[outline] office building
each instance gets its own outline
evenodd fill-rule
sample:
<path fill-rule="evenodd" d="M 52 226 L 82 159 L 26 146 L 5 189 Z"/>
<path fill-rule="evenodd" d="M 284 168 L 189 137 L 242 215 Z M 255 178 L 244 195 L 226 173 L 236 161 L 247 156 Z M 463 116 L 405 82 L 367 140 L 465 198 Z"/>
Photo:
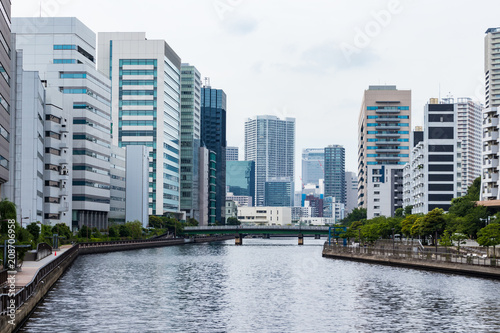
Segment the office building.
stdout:
<path fill-rule="evenodd" d="M 204 147 L 199 147 L 198 159 L 199 181 L 198 201 L 199 205 L 199 213 L 198 226 L 208 226 L 209 224 L 211 211 L 210 208 L 212 206 L 211 202 L 213 199 L 213 221 L 215 221 L 215 196 L 209 198 L 210 188 L 211 173 L 210 166 L 210 151 Z M 213 176 L 215 180 L 215 168 L 214 170 Z M 214 162 L 215 164 L 215 157 Z"/>
<path fill-rule="evenodd" d="M 345 216 L 346 215 L 345 210 L 345 204 L 340 202 L 337 202 L 335 197 L 334 197 L 328 196 L 330 197 L 325 197 L 323 200 L 323 217 L 333 219 L 333 222 L 336 223 L 340 222 Z"/>
<path fill-rule="evenodd" d="M 216 174 L 215 201 L 215 222 L 225 223 L 225 211 L 226 179 L 226 148 L 227 144 L 226 139 L 226 95 L 222 89 L 214 89 L 207 85 L 202 88 L 201 103 L 201 145 L 215 153 L 216 163 L 215 176 Z"/>
<path fill-rule="evenodd" d="M 138 145 L 129 145 L 126 149 L 126 209 L 125 213 L 126 217 L 126 221 L 132 221 L 139 220 L 144 228 L 148 227 L 149 219 L 149 198 L 148 193 L 149 183 L 149 147 Z"/>
<path fill-rule="evenodd" d="M 238 147 L 226 147 L 226 161 L 238 161 L 239 159 L 239 151 Z"/>
<path fill-rule="evenodd" d="M 111 78 L 113 107 L 112 113 L 113 123 L 113 143 L 121 148 L 133 145 L 140 145 L 149 147 L 149 215 L 160 215 L 180 212 L 180 82 L 181 60 L 172 48 L 163 40 L 147 40 L 143 32 L 99 32 L 99 71 L 109 79 Z"/>
<path fill-rule="evenodd" d="M 226 187 L 228 188 L 228 192 L 232 193 L 236 196 L 246 196 L 250 197 L 250 206 L 253 206 L 253 197 L 255 194 L 255 161 L 226 161 Z"/>
<path fill-rule="evenodd" d="M 269 207 L 293 207 L 294 186 L 294 182 L 287 177 L 274 177 L 268 179 L 265 183 L 265 205 Z"/>
<path fill-rule="evenodd" d="M 78 228 L 84 225 L 106 230 L 110 208 L 110 187 L 111 119 L 110 113 L 111 103 L 111 89 L 109 79 L 97 71 L 95 65 L 95 49 L 96 41 L 95 34 L 76 18 L 36 17 L 34 18 L 12 18 L 12 31 L 15 35 L 16 50 L 23 50 L 23 69 L 27 71 L 38 71 L 41 81 L 46 82 L 47 88 L 55 88 L 64 95 L 64 106 L 68 102 L 72 118 L 72 151 L 67 150 L 66 154 L 72 154 L 72 169 L 68 171 L 72 179 L 72 226 Z M 58 159 L 64 153 L 64 149 L 50 151 Z"/>
<path fill-rule="evenodd" d="M 324 149 L 311 148 L 307 148 L 302 150 L 302 184 L 314 184 L 319 185 L 319 180 L 324 178 L 324 167 L 325 153 Z"/>
<path fill-rule="evenodd" d="M 387 185 L 384 176 L 394 179 L 401 178 L 403 165 L 409 161 L 410 145 L 411 111 L 411 90 L 397 90 L 395 86 L 385 86 L 371 86 L 364 93 L 363 99 L 358 122 L 359 139 L 358 144 L 358 207 L 367 209 L 368 218 L 381 214 L 392 216 L 396 208 L 399 208 L 398 201 L 402 206 L 402 198 L 393 198 L 393 192 L 396 188 L 399 193 L 398 184 Z M 390 206 L 384 208 L 375 200 L 382 200 Z M 379 192 L 380 197 L 371 199 L 375 192 Z M 384 190 L 378 186 L 385 183 Z"/>
<path fill-rule="evenodd" d="M 451 199 L 462 196 L 461 160 L 462 152 L 461 148 L 462 142 L 458 139 L 457 114 L 458 104 L 433 104 L 438 100 L 433 100 L 425 106 L 424 117 L 424 140 L 418 143 L 412 151 L 411 161 L 404 169 L 404 206 L 412 205 L 412 214 L 420 213 L 425 214 L 437 207 L 447 211 L 451 205 Z"/>
<path fill-rule="evenodd" d="M 346 215 L 350 213 L 354 209 L 357 207 L 357 197 L 358 179 L 356 173 L 352 172 L 345 172 L 346 188 L 346 192 L 345 213 Z"/>
<path fill-rule="evenodd" d="M 9 180 L 9 171 L 10 167 L 9 162 L 9 143 L 8 136 L 11 130 L 10 121 L 11 115 L 10 117 L 11 110 L 9 104 L 11 100 L 10 93 L 11 82 L 10 84 L 11 66 L 11 58 L 15 50 L 11 44 L 11 1 L 1 0 L 2 11 L 0 22 L 0 37 L 2 40 L 2 48 L 0 48 L 0 71 L 2 78 L 0 78 L 0 157 L 0 191 L 3 184 Z"/>
<path fill-rule="evenodd" d="M 276 225 L 283 226 L 291 223 L 291 207 L 273 207 L 261 206 L 259 207 L 238 207 L 238 219 L 242 225 Z"/>
<path fill-rule="evenodd" d="M 235 194 L 231 192 L 227 192 L 226 195 L 226 202 L 228 201 L 232 201 L 236 203 L 238 207 L 239 206 L 243 206 L 252 207 L 252 197 L 250 196 L 235 195 Z"/>
<path fill-rule="evenodd" d="M 198 222 L 200 218 L 199 195 L 199 164 L 198 157 L 200 144 L 201 126 L 200 112 L 201 102 L 201 76 L 196 67 L 188 64 L 181 64 L 181 137 L 180 182 L 181 187 L 180 204 L 181 210 L 186 212 L 186 218 L 195 218 Z"/>
<path fill-rule="evenodd" d="M 135 221 L 133 220 L 126 220 L 126 149 L 111 145 L 110 166 L 110 210 L 108 218 L 108 221 L 113 224 L 122 224 L 129 221 Z M 141 160 L 134 160 L 133 163 L 137 163 Z M 137 189 L 132 189 L 139 192 Z"/>
<path fill-rule="evenodd" d="M 255 161 L 256 179 L 254 202 L 256 206 L 265 206 L 265 182 L 274 177 L 287 177 L 293 180 L 294 176 L 295 127 L 295 118 L 290 118 L 280 119 L 275 116 L 269 116 L 265 115 L 246 119 L 245 125 L 245 161 Z"/>
<path fill-rule="evenodd" d="M 345 164 L 345 150 L 343 146 L 337 145 L 330 145 L 324 149 L 324 154 L 325 158 L 324 163 L 324 175 L 325 197 L 331 196 L 336 198 L 336 202 L 345 203 L 346 201 Z"/>

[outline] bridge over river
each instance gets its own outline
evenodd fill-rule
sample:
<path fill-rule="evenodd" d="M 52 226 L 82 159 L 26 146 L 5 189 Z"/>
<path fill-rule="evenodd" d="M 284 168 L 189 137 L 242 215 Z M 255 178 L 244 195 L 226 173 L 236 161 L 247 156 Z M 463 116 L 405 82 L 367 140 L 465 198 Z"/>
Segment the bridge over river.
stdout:
<path fill-rule="evenodd" d="M 303 245 L 303 239 L 304 235 L 314 235 L 318 239 L 323 235 L 328 235 L 329 238 L 337 236 L 340 230 L 346 230 L 342 227 L 316 226 L 259 226 L 237 225 L 228 225 L 224 226 L 208 226 L 186 227 L 184 229 L 184 233 L 188 235 L 211 234 L 235 234 L 235 245 L 242 245 L 242 240 L 245 235 L 254 234 L 262 235 L 266 236 L 275 235 L 298 236 L 298 245 Z"/>

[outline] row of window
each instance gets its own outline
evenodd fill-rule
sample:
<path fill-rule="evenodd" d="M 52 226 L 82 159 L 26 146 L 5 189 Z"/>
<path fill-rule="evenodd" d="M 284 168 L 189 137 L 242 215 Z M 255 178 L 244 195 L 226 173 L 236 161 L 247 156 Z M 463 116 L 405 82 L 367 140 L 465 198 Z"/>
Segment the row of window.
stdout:
<path fill-rule="evenodd" d="M 376 142 L 380 141 L 389 142 L 396 142 L 394 143 L 401 142 L 409 142 L 409 139 L 405 138 L 400 138 L 396 140 L 376 139 L 378 138 L 368 138 L 367 141 L 370 142 Z"/>
<path fill-rule="evenodd" d="M 380 118 L 389 119 L 409 119 L 409 116 L 407 115 L 389 116 L 370 115 L 368 115 L 367 119 L 376 119 Z"/>
<path fill-rule="evenodd" d="M 369 134 L 409 134 L 409 131 L 370 131 L 366 132 Z"/>
<path fill-rule="evenodd" d="M 368 123 L 367 125 L 368 127 L 385 126 L 396 126 L 405 127 L 409 127 L 409 124 L 407 123 L 393 123 L 395 124 L 390 123 L 384 124 L 386 123 Z"/>
<path fill-rule="evenodd" d="M 409 106 L 367 106 L 367 110 L 409 110 Z"/>

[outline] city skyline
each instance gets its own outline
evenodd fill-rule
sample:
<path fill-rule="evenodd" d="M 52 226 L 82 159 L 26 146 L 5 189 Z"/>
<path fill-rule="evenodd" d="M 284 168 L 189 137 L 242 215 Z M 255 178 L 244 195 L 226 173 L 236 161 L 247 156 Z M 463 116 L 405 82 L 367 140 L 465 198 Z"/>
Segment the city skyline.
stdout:
<path fill-rule="evenodd" d="M 484 10 L 497 4 L 491 0 L 474 6 L 466 2 L 440 3 L 405 1 L 364 1 L 353 4 L 307 2 L 268 3 L 260 1 L 187 1 L 155 5 L 155 12 L 146 12 L 148 5 L 136 12 L 131 12 L 125 2 L 110 1 L 98 4 L 100 9 L 116 13 L 112 18 L 102 19 L 91 2 L 59 0 L 49 4 L 42 3 L 42 16 L 75 16 L 95 31 L 146 31 L 150 39 L 165 39 L 179 54 L 184 62 L 196 64 L 203 77 L 211 77 L 213 85 L 225 89 L 232 112 L 228 117 L 228 145 L 243 147 L 243 126 L 245 117 L 267 114 L 283 117 L 289 116 L 297 119 L 296 157 L 304 148 L 321 147 L 331 144 L 340 144 L 346 148 L 346 171 L 356 171 L 356 138 L 350 134 L 356 130 L 356 114 L 360 106 L 359 92 L 371 85 L 382 84 L 395 84 L 401 89 L 411 89 L 414 125 L 422 125 L 424 103 L 431 97 L 461 96 L 484 102 L 483 39 L 486 29 L 499 25 L 494 11 Z M 40 1 L 25 1 L 21 4 L 13 3 L 13 16 L 40 16 Z M 458 17 L 465 12 L 469 14 L 467 20 L 449 30 L 447 18 Z M 190 11 L 193 6 L 198 6 L 200 14 L 185 16 L 177 13 Z M 296 158 L 296 184 L 299 184 L 301 161 Z M 208 54 L 197 51 L 209 46 L 219 51 Z M 254 100 L 245 98 L 249 90 L 262 97 Z M 149 20 L 138 20 L 137 15 L 148 15 Z M 154 23 L 161 19 L 164 25 L 160 28 Z M 439 53 L 427 51 L 439 48 Z M 238 75 L 234 75 L 234 68 L 238 68 Z"/>

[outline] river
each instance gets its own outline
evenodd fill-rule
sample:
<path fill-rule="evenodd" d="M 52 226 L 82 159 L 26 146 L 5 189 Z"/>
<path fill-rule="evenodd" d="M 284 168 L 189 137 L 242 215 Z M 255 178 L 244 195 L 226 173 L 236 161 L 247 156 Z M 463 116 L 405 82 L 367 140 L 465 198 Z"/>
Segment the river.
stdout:
<path fill-rule="evenodd" d="M 500 282 L 483 279 L 322 258 L 321 251 L 324 240 L 304 239 L 305 246 L 298 246 L 296 238 L 244 239 L 243 246 L 235 246 L 233 241 L 177 246 L 93 255 L 80 256 L 55 285 L 28 320 L 20 332 L 281 332 L 500 332 Z"/>

